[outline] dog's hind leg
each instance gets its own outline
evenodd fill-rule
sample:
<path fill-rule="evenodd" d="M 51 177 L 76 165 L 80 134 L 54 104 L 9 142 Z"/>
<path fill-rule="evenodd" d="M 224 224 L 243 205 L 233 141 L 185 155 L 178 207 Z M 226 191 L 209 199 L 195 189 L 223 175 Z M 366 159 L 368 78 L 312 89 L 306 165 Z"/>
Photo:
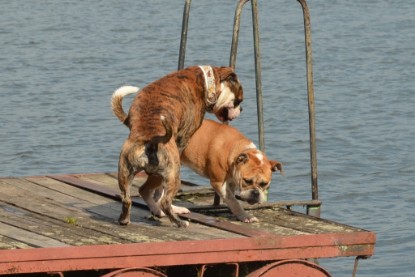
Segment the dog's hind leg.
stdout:
<path fill-rule="evenodd" d="M 154 175 L 149 175 L 145 183 L 139 188 L 139 192 L 141 196 L 148 206 L 152 214 L 158 217 L 162 217 L 166 215 L 163 212 L 160 208 L 156 201 L 157 201 L 159 197 L 153 197 L 155 196 L 155 192 L 163 192 L 162 188 L 158 189 L 157 188 L 162 186 L 163 180 L 163 179 L 160 175 L 156 175 L 152 174 Z"/>
<path fill-rule="evenodd" d="M 170 152 L 169 159 L 168 163 L 169 165 L 164 172 L 163 177 L 163 182 L 164 194 L 160 201 L 160 206 L 163 211 L 168 217 L 171 221 L 179 227 L 188 227 L 189 223 L 180 219 L 174 211 L 172 204 L 173 199 L 176 195 L 180 187 L 181 182 L 180 179 L 180 157 L 178 149 L 174 146 L 175 147 L 171 147 L 170 150 L 165 149 Z M 166 145 L 167 149 L 170 146 Z"/>
<path fill-rule="evenodd" d="M 132 173 L 128 168 L 129 167 L 120 167 L 119 170 L 118 175 L 118 179 L 119 187 L 121 192 L 120 194 L 122 202 L 122 211 L 120 215 L 118 220 L 121 225 L 128 225 L 130 222 L 130 216 L 132 201 L 131 203 L 130 188 L 131 184 L 135 175 L 133 171 Z"/>
<path fill-rule="evenodd" d="M 157 202 L 159 207 L 160 207 L 160 201 L 164 194 L 164 190 L 163 186 L 159 186 L 154 192 L 154 197 L 153 195 L 154 201 L 156 201 Z M 177 205 L 172 205 L 173 212 L 176 214 L 186 214 L 190 213 L 190 210 L 185 207 L 175 206 Z M 162 212 L 162 217 L 165 216 L 164 212 Z"/>
<path fill-rule="evenodd" d="M 181 220 L 174 211 L 173 208 L 172 201 L 174 197 L 177 193 L 179 189 L 180 184 L 180 180 L 179 176 L 171 176 L 171 178 L 166 178 L 165 181 L 166 183 L 164 187 L 165 191 L 165 195 L 161 198 L 160 204 L 161 208 L 171 221 L 179 227 L 188 227 L 189 225 L 190 224 L 186 221 Z"/>
<path fill-rule="evenodd" d="M 132 183 L 135 176 L 140 170 L 137 170 L 138 167 L 132 164 L 130 158 L 131 151 L 135 151 L 133 146 L 132 148 L 130 143 L 126 142 L 123 146 L 123 148 L 120 155 L 118 171 L 118 182 L 121 193 L 120 194 L 122 202 L 122 211 L 120 215 L 118 220 L 121 225 L 128 225 L 130 222 L 130 217 L 132 201 L 131 202 L 130 188 Z"/>

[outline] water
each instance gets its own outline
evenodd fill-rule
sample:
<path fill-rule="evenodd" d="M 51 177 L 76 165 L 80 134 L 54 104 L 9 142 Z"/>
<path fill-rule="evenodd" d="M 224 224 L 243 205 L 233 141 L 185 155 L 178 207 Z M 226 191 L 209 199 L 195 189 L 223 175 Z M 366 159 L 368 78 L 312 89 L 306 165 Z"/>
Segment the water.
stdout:
<path fill-rule="evenodd" d="M 129 131 L 111 114 L 109 102 L 113 90 L 124 84 L 142 86 L 177 68 L 183 1 L 16 1 L 1 1 L 0 20 L 0 131 L 0 176 L 11 176 L 116 171 L 119 149 Z M 414 191 L 415 175 L 415 80 L 415 8 L 411 0 L 392 1 L 384 0 L 308 1 L 311 10 L 316 106 L 320 197 L 323 201 L 323 217 L 375 231 L 378 239 L 375 256 L 360 262 L 358 276 L 412 276 L 415 269 L 415 195 Z M 267 156 L 280 160 L 285 165 L 286 177 L 275 175 L 270 200 L 310 199 L 309 156 L 303 30 L 301 9 L 297 1 L 259 1 L 266 141 Z M 196 1 L 192 2 L 186 65 L 201 64 L 228 65 L 235 1 Z M 254 69 L 250 4 L 243 13 L 236 69 L 245 88 L 244 112 L 233 124 L 257 143 Z M 351 276 L 353 258 L 326 259 L 322 264 L 335 276 Z M 184 169 L 183 178 L 203 183 L 207 183 Z"/>

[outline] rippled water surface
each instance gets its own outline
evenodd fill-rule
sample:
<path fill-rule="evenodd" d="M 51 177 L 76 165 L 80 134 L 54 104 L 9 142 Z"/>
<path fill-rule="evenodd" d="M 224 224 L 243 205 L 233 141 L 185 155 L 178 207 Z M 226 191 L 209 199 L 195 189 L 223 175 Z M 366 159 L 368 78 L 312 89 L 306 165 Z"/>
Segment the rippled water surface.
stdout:
<path fill-rule="evenodd" d="M 183 8 L 183 1 L 21 1 L 1 1 L 0 18 L 0 176 L 9 176 L 116 171 L 119 151 L 128 131 L 111 113 L 109 102 L 113 90 L 124 84 L 142 86 L 176 69 Z M 323 217 L 377 232 L 376 256 L 360 262 L 358 276 L 412 276 L 415 271 L 415 145 L 415 7 L 412 0 L 391 1 L 385 0 L 309 1 L 312 23 L 315 94 L 316 99 L 319 179 L 320 197 L 323 201 Z M 280 160 L 285 166 L 286 177 L 275 175 L 270 199 L 310 199 L 309 153 L 302 12 L 296 0 L 263 1 L 259 1 L 266 141 L 266 151 L 269 157 Z M 193 0 L 185 65 L 202 64 L 228 65 L 235 1 L 201 1 Z M 257 143 L 255 88 L 250 4 L 243 14 L 236 68 L 245 89 L 244 113 L 233 124 Z M 321 262 L 335 276 L 351 276 L 353 258 L 338 258 Z M 184 169 L 183 178 L 203 183 L 207 182 Z"/>

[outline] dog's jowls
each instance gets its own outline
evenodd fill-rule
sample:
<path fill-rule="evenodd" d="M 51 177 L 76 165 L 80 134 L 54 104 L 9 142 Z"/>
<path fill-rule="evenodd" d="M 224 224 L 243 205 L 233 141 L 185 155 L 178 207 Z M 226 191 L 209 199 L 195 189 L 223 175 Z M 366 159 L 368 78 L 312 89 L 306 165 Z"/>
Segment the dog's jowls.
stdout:
<path fill-rule="evenodd" d="M 192 66 L 167 75 L 141 89 L 133 101 L 127 115 L 122 108 L 122 100 L 124 96 L 139 91 L 134 87 L 122 87 L 114 92 L 112 99 L 112 108 L 115 115 L 130 129 L 130 133 L 122 147 L 119 160 L 118 179 L 122 200 L 122 210 L 119 220 L 120 224 L 125 225 L 130 223 L 130 212 L 131 208 L 130 187 L 134 177 L 139 172 L 143 170 L 150 176 L 140 188 L 140 194 L 154 215 L 159 216 L 167 215 L 171 221 L 180 227 L 188 227 L 188 222 L 179 219 L 176 212 L 181 213 L 188 212 L 188 210 L 172 207 L 172 201 L 180 186 L 180 154 L 187 144 L 189 139 L 200 126 L 206 112 L 213 112 L 220 121 L 227 121 L 236 118 L 240 112 L 240 104 L 243 99 L 243 90 L 237 76 L 231 67 Z M 158 205 L 153 198 L 154 191 L 162 182 L 164 193 Z"/>
<path fill-rule="evenodd" d="M 264 203 L 267 199 L 267 192 L 271 183 L 272 173 L 276 171 L 282 172 L 282 167 L 281 163 L 275 160 L 269 160 L 263 152 L 257 149 L 254 144 L 234 127 L 209 120 L 204 120 L 200 128 L 195 132 L 181 156 L 181 162 L 202 176 L 209 178 L 213 188 L 228 206 L 232 212 L 240 221 L 249 223 L 258 221 L 257 218 L 247 213 L 240 204 L 235 197 L 235 193 L 239 193 L 239 198 L 244 201 L 253 204 Z"/>

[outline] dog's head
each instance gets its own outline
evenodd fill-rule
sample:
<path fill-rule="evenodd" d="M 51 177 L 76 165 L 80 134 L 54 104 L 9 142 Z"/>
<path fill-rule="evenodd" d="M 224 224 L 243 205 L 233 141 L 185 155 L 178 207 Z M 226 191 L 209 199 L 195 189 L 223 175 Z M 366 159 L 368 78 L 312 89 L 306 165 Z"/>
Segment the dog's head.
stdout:
<path fill-rule="evenodd" d="M 282 164 L 275 160 L 269 160 L 263 152 L 257 149 L 250 149 L 241 153 L 235 158 L 233 174 L 234 182 L 239 185 L 239 194 L 238 198 L 250 204 L 258 204 L 267 201 L 267 196 L 272 177 L 272 172 L 279 171 L 283 174 Z"/>
<path fill-rule="evenodd" d="M 238 77 L 231 67 L 221 67 L 215 68 L 216 74 L 216 101 L 213 106 L 211 110 L 216 116 L 219 120 L 223 122 L 230 121 L 234 119 L 239 116 L 242 109 L 241 105 L 240 105 L 243 100 L 243 90 L 242 86 L 239 81 Z"/>

